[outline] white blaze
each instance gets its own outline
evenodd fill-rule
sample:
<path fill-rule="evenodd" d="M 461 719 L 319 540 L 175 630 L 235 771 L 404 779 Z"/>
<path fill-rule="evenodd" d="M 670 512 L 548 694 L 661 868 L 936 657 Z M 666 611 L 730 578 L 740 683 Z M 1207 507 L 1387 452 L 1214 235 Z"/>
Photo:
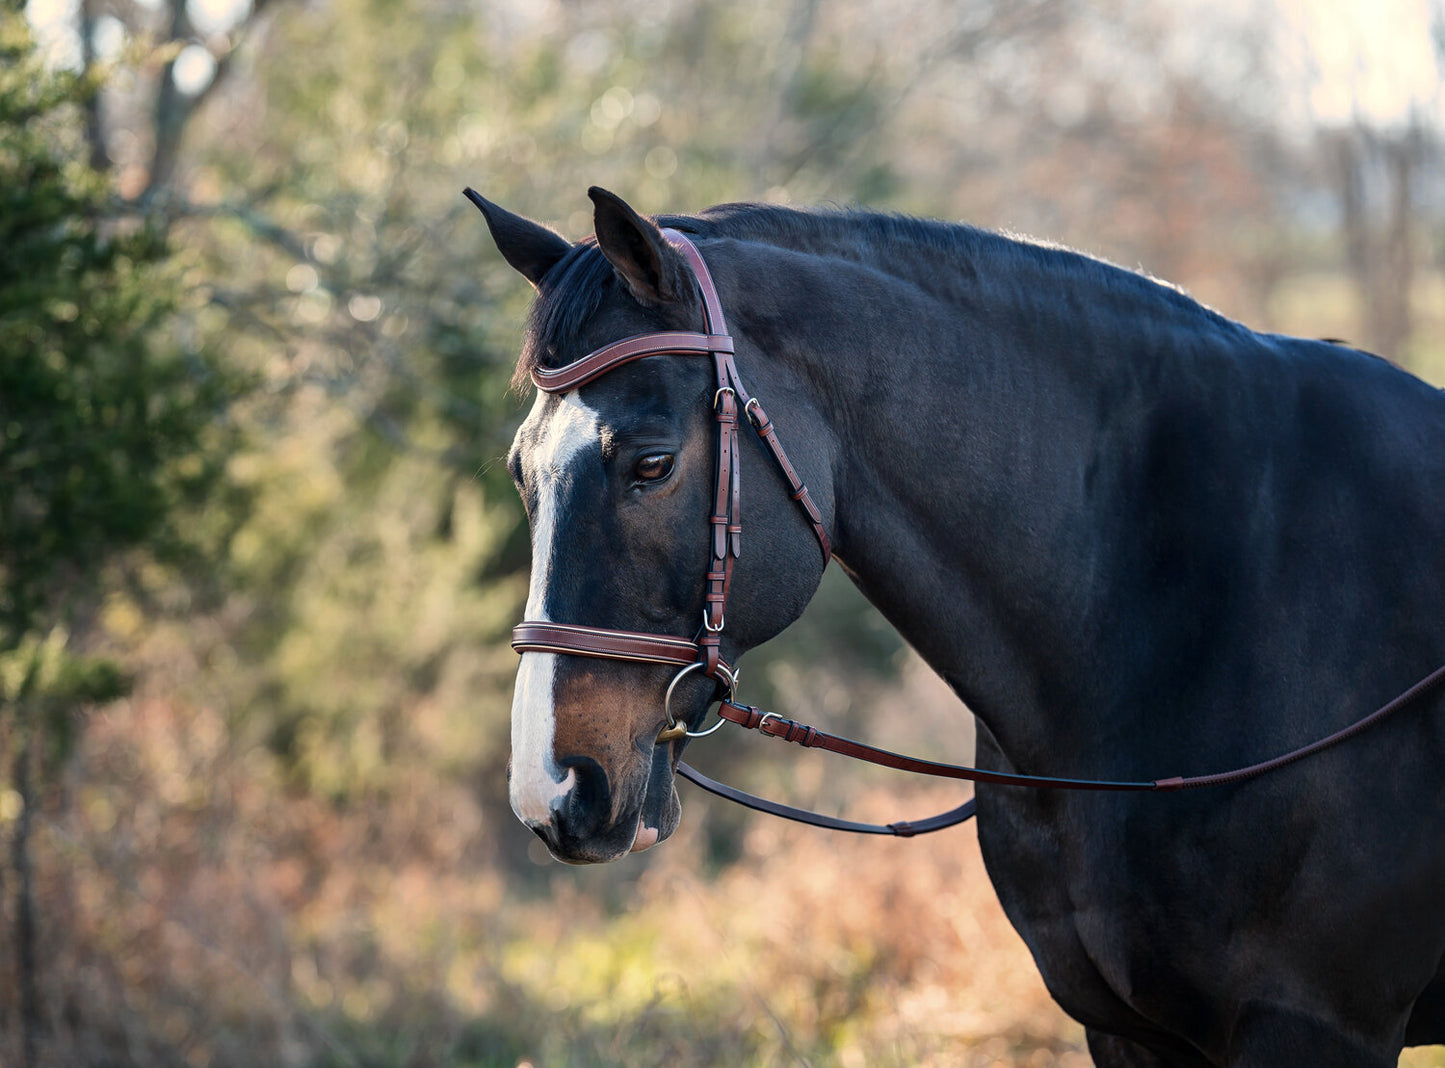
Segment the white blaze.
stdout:
<path fill-rule="evenodd" d="M 529 652 L 522 656 L 515 687 L 511 723 L 512 757 L 510 787 L 510 804 L 519 818 L 532 825 L 549 822 L 553 805 L 572 789 L 576 773 L 570 769 L 563 778 L 553 756 L 555 725 L 553 692 L 557 654 Z M 528 458 L 528 479 L 535 488 L 536 503 L 531 517 L 532 565 L 525 619 L 550 623 L 544 604 L 552 566 L 553 542 L 560 497 L 575 458 L 586 446 L 599 440 L 598 414 L 584 403 L 575 391 L 563 395 L 546 425 L 534 439 L 535 445 Z M 540 424 L 548 395 L 539 391 L 527 424 Z"/>

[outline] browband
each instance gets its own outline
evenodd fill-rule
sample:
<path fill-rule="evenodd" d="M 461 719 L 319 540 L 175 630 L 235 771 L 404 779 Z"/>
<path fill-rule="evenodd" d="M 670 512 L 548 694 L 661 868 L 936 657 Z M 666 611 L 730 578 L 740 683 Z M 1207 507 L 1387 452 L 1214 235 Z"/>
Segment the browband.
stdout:
<path fill-rule="evenodd" d="M 712 354 L 719 352 L 733 353 L 733 339 L 727 335 L 703 334 L 687 332 L 661 332 L 633 336 L 611 344 L 561 368 L 551 369 L 533 368 L 532 378 L 537 387 L 546 393 L 563 393 L 579 387 L 625 364 L 652 355 Z"/>

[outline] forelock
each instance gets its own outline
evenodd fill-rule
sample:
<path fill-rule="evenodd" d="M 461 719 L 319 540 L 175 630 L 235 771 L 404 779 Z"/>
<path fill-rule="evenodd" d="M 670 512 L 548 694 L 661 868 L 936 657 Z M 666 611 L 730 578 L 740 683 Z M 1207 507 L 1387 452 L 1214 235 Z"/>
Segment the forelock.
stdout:
<path fill-rule="evenodd" d="M 557 367 L 558 355 L 568 340 L 576 336 L 589 318 L 597 312 L 611 287 L 618 284 L 612 267 L 591 241 L 574 245 L 543 279 L 538 296 L 529 313 L 518 363 L 512 381 L 512 388 L 519 392 L 526 389 L 533 368 Z"/>

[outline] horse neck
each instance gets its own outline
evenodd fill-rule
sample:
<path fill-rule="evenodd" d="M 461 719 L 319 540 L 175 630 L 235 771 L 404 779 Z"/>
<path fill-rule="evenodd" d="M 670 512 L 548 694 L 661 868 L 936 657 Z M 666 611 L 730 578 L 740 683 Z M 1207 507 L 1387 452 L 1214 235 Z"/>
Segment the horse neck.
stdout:
<path fill-rule="evenodd" d="M 1098 613 L 1114 569 L 1105 536 L 1116 500 L 1093 491 L 1094 476 L 1111 451 L 1127 451 L 1140 432 L 1128 410 L 1131 398 L 1164 396 L 1170 389 L 1168 369 L 1123 358 L 1174 333 L 1198 348 L 1206 312 L 1143 278 L 1099 278 L 1064 261 L 1050 278 L 1045 254 L 1009 255 L 1001 244 L 997 263 L 954 262 L 929 251 L 891 271 L 876 264 L 777 250 L 778 263 L 742 282 L 733 317 L 743 333 L 817 390 L 816 404 L 840 446 L 834 477 L 836 558 L 870 600 L 989 727 L 1007 754 L 1036 768 L 1075 732 L 1080 742 L 1099 733 L 1087 710 L 1102 707 L 1112 653 Z"/>

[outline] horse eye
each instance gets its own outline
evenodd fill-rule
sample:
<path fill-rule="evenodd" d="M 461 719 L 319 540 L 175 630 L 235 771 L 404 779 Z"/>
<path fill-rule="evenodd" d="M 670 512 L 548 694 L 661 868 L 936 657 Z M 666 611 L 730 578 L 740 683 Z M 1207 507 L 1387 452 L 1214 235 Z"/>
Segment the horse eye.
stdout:
<path fill-rule="evenodd" d="M 672 454 L 666 453 L 657 453 L 644 456 L 638 460 L 634 469 L 634 476 L 638 483 L 660 482 L 669 477 L 673 470 L 674 458 Z"/>

